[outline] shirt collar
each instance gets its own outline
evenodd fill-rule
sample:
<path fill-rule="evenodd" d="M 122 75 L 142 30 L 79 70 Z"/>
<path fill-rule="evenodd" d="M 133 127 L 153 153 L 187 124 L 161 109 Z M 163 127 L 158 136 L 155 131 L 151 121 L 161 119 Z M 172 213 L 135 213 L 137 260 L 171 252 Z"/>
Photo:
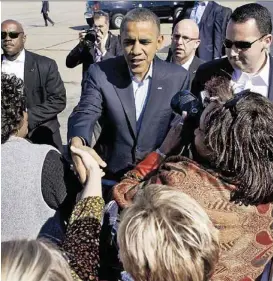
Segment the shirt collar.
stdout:
<path fill-rule="evenodd" d="M 130 75 L 131 78 L 133 82 L 135 82 L 139 84 L 143 82 L 143 81 L 148 79 L 151 78 L 152 78 L 153 68 L 153 62 L 151 62 L 148 72 L 147 72 L 142 81 L 137 80 L 133 74 L 130 68 L 129 69 L 129 65 L 128 67 Z"/>
<path fill-rule="evenodd" d="M 189 68 L 194 58 L 194 54 L 186 63 L 182 64 L 182 67 L 186 69 L 187 70 L 189 70 Z"/>
<path fill-rule="evenodd" d="M 269 55 L 267 55 L 267 59 L 266 63 L 262 69 L 261 69 L 257 75 L 259 75 L 260 76 L 267 86 L 269 86 L 269 81 L 270 65 L 270 60 Z"/>
<path fill-rule="evenodd" d="M 25 60 L 25 50 L 23 49 L 17 58 L 13 61 L 8 60 L 5 56 L 4 54 L 3 58 L 3 61 L 10 62 L 23 62 L 24 64 Z"/>
<path fill-rule="evenodd" d="M 269 55 L 267 55 L 266 62 L 266 63 L 263 67 L 258 73 L 252 74 L 246 73 L 241 71 L 240 69 L 236 68 L 234 70 L 234 77 L 236 82 L 237 82 L 244 77 L 248 77 L 250 79 L 254 78 L 252 77 L 257 77 L 259 76 L 264 82 L 268 87 L 269 85 L 269 78 L 268 80 L 270 69 L 270 60 Z"/>

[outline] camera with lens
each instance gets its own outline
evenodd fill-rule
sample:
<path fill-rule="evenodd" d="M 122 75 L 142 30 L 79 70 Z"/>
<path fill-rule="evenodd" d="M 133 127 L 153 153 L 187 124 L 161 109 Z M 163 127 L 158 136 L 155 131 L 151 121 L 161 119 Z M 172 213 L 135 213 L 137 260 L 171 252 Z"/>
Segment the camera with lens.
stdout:
<path fill-rule="evenodd" d="M 201 100 L 200 100 L 188 90 L 184 90 L 179 92 L 172 98 L 171 103 L 171 107 L 174 112 L 180 115 L 184 112 L 187 112 L 187 116 L 184 122 L 183 128 L 182 132 L 183 136 L 181 143 L 181 147 L 189 147 L 189 145 L 194 143 L 194 131 L 199 125 L 200 118 L 204 108 Z M 189 157 L 190 155 L 188 149 L 184 149 L 183 155 Z M 194 150 L 192 147 L 192 153 Z"/>
<path fill-rule="evenodd" d="M 95 42 L 97 39 L 97 30 L 93 28 L 89 28 L 91 29 L 85 30 L 86 34 L 84 40 L 83 39 L 83 44 L 84 44 L 88 47 L 89 47 L 93 46 Z"/>
<path fill-rule="evenodd" d="M 198 119 L 198 122 L 203 110 L 203 105 L 201 101 L 189 91 L 188 90 L 184 90 L 179 92 L 172 98 L 171 103 L 171 107 L 174 112 L 180 115 L 182 115 L 183 111 L 187 112 L 187 119 Z"/>

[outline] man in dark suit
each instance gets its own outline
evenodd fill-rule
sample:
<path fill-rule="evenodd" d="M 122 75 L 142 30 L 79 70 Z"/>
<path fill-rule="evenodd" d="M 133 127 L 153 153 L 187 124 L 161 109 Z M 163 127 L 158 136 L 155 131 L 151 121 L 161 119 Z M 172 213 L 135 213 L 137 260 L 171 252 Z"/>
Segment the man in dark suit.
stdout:
<path fill-rule="evenodd" d="M 213 1 L 191 1 L 188 3 L 186 3 L 184 8 L 175 21 L 174 20 L 173 29 L 178 22 L 183 19 L 191 19 L 195 21 L 199 26 L 200 38 L 201 42 L 197 51 L 197 56 L 201 59 L 205 61 L 210 61 L 216 58 L 220 58 L 222 54 L 222 36 L 223 32 L 222 28 L 223 24 L 222 10 L 222 6 Z"/>
<path fill-rule="evenodd" d="M 190 79 L 190 85 L 194 78 L 197 70 L 200 65 L 205 62 L 194 55 L 200 43 L 199 34 L 199 29 L 197 24 L 193 20 L 189 19 L 184 19 L 177 23 L 172 34 L 172 38 L 171 45 L 172 55 L 171 59 L 166 61 L 172 62 L 180 66 L 189 71 Z"/>
<path fill-rule="evenodd" d="M 256 3 L 250 3 L 237 8 L 232 14 L 227 27 L 226 38 L 224 42 L 226 49 L 227 57 L 207 63 L 200 66 L 192 83 L 192 92 L 198 96 L 204 89 L 205 83 L 214 76 L 220 76 L 228 78 L 231 82 L 230 83 L 234 90 L 235 94 L 243 90 L 248 89 L 261 94 L 273 101 L 273 59 L 269 52 L 270 46 L 272 42 L 272 21 L 270 12 L 264 7 Z"/>
<path fill-rule="evenodd" d="M 229 21 L 230 17 L 232 13 L 232 10 L 230 8 L 222 6 L 222 20 L 223 18 L 222 27 L 222 43 L 224 40 L 226 35 L 226 31 L 227 25 Z M 225 56 L 226 55 L 225 50 L 225 48 L 223 44 L 222 47 L 222 56 Z"/>
<path fill-rule="evenodd" d="M 57 118 L 57 114 L 63 111 L 66 105 L 66 91 L 62 80 L 60 76 L 56 62 L 52 59 L 32 53 L 24 49 L 24 45 L 26 40 L 26 36 L 21 24 L 13 20 L 8 20 L 1 23 L 1 37 L 3 54 L 2 59 L 2 71 L 11 74 L 13 73 L 24 81 L 24 90 L 26 94 L 27 100 L 28 126 L 29 132 L 28 137 L 33 143 L 50 144 L 62 151 L 62 143 L 59 129 L 60 125 Z"/>
<path fill-rule="evenodd" d="M 109 15 L 102 11 L 94 12 L 93 20 L 92 33 L 86 33 L 86 31 L 80 32 L 79 36 L 80 38 L 80 42 L 68 55 L 66 59 L 66 66 L 69 68 L 73 68 L 80 64 L 83 64 L 83 76 L 88 69 L 91 64 L 117 56 L 122 55 L 122 52 L 118 37 L 112 34 L 109 30 Z"/>
<path fill-rule="evenodd" d="M 68 139 L 71 145 L 82 148 L 85 144 L 89 145 L 95 122 L 99 120 L 102 125 L 101 135 L 94 148 L 107 164 L 106 173 L 106 179 L 118 180 L 130 169 L 150 152 L 158 148 L 164 139 L 170 127 L 171 122 L 174 116 L 170 104 L 172 98 L 178 91 L 189 88 L 189 78 L 186 70 L 179 66 L 165 62 L 155 57 L 156 51 L 160 49 L 163 39 L 160 33 L 160 21 L 154 13 L 147 9 L 137 8 L 127 13 L 121 26 L 120 32 L 124 56 L 110 59 L 97 64 L 91 65 L 83 83 L 81 99 L 68 120 Z M 83 183 L 86 179 L 85 170 L 80 159 L 72 154 L 73 161 Z"/>
<path fill-rule="evenodd" d="M 42 1 L 42 7 L 41 12 L 43 15 L 43 17 L 45 22 L 45 26 L 48 26 L 47 20 L 48 21 L 53 25 L 51 26 L 54 26 L 54 22 L 50 19 L 48 15 L 49 9 L 49 2 L 47 1 Z"/>

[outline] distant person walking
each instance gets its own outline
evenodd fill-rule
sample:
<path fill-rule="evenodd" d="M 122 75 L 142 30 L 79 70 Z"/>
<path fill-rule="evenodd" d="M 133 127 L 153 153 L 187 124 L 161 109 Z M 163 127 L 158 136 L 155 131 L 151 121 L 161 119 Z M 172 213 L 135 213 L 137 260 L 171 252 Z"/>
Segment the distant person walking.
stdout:
<path fill-rule="evenodd" d="M 51 26 L 54 26 L 54 22 L 50 19 L 48 15 L 49 9 L 49 2 L 47 1 L 42 1 L 42 7 L 41 12 L 43 15 L 43 17 L 45 22 L 45 26 L 48 26 L 47 20 L 48 21 L 53 25 Z"/>

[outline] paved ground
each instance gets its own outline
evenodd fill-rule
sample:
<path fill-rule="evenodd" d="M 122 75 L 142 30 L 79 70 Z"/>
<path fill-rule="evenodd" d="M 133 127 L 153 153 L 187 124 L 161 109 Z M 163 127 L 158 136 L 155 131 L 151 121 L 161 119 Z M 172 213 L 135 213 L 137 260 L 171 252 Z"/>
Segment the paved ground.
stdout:
<path fill-rule="evenodd" d="M 27 39 L 26 48 L 36 53 L 47 56 L 56 60 L 67 91 L 67 108 L 58 116 L 61 124 L 61 131 L 63 142 L 66 142 L 66 133 L 67 119 L 73 108 L 78 102 L 80 94 L 81 66 L 71 69 L 67 69 L 65 65 L 65 59 L 70 50 L 78 43 L 78 32 L 84 28 L 87 28 L 83 14 L 85 7 L 85 1 L 50 1 L 50 16 L 56 23 L 54 27 L 44 27 L 44 21 L 40 13 L 41 7 L 41 1 L 2 1 L 1 10 L 1 15 L 2 21 L 11 18 L 17 20 L 23 24 L 27 35 Z M 165 38 L 164 45 L 159 55 L 164 58 L 170 42 L 171 23 L 162 23 L 161 28 Z M 223 1 L 222 4 L 233 8 L 249 1 Z"/>

